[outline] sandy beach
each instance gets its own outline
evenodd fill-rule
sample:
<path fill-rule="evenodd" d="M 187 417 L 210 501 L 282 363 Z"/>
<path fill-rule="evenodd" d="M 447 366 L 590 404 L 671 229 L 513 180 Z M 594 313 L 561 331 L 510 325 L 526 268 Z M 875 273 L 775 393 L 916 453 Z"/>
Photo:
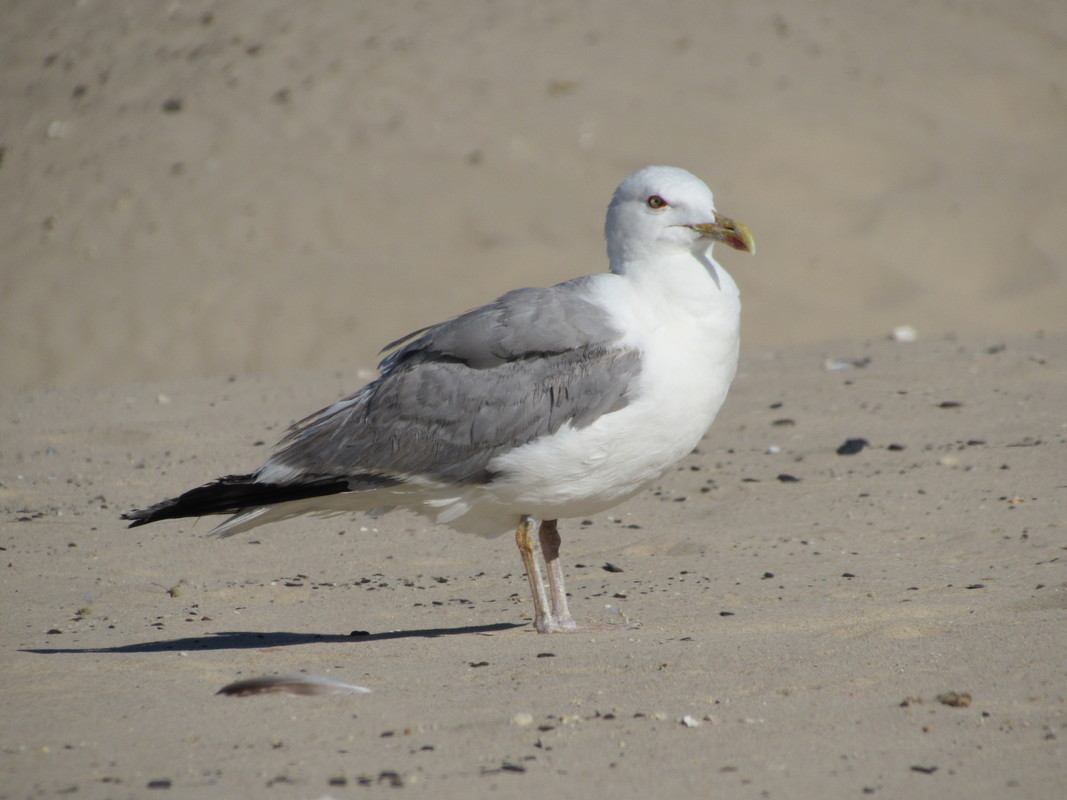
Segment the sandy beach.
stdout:
<path fill-rule="evenodd" d="M 1067 410 L 1067 160 L 1067 11 L 1053 1 L 875 9 L 839 2 L 721 4 L 419 3 L 45 3 L 8 2 L 0 51 L 0 443 L 0 547 L 4 612 L 0 617 L 0 798 L 258 797 L 343 798 L 402 791 L 439 797 L 1046 798 L 1067 793 Z M 217 476 L 257 467 L 290 423 L 366 383 L 383 343 L 524 285 L 543 285 L 604 268 L 602 214 L 617 181 L 647 163 L 678 164 L 708 180 L 721 210 L 749 224 L 759 245 L 756 258 L 715 251 L 741 287 L 744 304 L 741 368 L 725 407 L 698 449 L 656 485 L 606 514 L 560 522 L 573 612 L 586 622 L 640 622 L 636 630 L 541 637 L 531 630 L 529 593 L 513 539 L 464 536 L 403 513 L 289 521 L 226 540 L 207 539 L 208 518 L 127 529 L 117 516 Z M 218 696 L 221 687 L 249 677 L 304 674 L 369 687 L 371 694 Z M 916 341 L 893 340 L 896 327 L 912 326 Z"/>
<path fill-rule="evenodd" d="M 1064 569 L 1065 336 L 993 341 L 888 342 L 750 352 L 711 436 L 664 481 L 607 515 L 561 524 L 573 609 L 584 621 L 640 621 L 635 632 L 539 636 L 529 628 L 529 594 L 512 538 L 464 537 L 406 515 L 290 521 L 227 540 L 207 539 L 208 519 L 124 529 L 116 514 L 223 472 L 257 465 L 266 441 L 319 398 L 337 395 L 333 372 L 266 379 L 194 380 L 102 390 L 47 390 L 4 396 L 4 555 L 2 796 L 142 797 L 151 781 L 166 781 L 180 796 L 262 796 L 267 785 L 290 797 L 344 797 L 397 784 L 447 797 L 615 794 L 621 796 L 831 797 L 1053 797 L 1063 788 L 1067 711 L 1062 623 L 1067 597 Z M 307 672 L 372 688 L 370 695 L 217 697 L 214 692 L 235 679 Z M 842 371 L 825 369 L 826 358 L 867 364 Z M 969 707 L 943 705 L 937 696 L 969 695 Z M 850 438 L 869 442 L 850 456 L 836 452 Z"/>

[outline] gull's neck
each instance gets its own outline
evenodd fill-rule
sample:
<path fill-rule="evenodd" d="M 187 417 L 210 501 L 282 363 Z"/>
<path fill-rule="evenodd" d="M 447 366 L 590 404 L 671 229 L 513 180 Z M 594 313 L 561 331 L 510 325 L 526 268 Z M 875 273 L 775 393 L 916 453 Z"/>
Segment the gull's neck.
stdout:
<path fill-rule="evenodd" d="M 681 249 L 659 254 L 654 257 L 612 259 L 609 270 L 630 282 L 643 296 L 659 298 L 678 308 L 691 308 L 695 311 L 706 311 L 709 304 L 716 306 L 722 303 L 737 304 L 738 289 L 731 277 L 711 256 L 709 247 L 706 251 L 693 252 Z"/>

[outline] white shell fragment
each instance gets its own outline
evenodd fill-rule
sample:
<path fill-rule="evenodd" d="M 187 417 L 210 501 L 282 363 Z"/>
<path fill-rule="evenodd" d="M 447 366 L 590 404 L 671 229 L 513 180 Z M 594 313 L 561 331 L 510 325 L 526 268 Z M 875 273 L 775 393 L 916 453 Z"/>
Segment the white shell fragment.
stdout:
<path fill-rule="evenodd" d="M 894 327 L 890 337 L 895 341 L 900 342 L 915 342 L 918 337 L 917 331 L 913 326 L 907 325 Z"/>

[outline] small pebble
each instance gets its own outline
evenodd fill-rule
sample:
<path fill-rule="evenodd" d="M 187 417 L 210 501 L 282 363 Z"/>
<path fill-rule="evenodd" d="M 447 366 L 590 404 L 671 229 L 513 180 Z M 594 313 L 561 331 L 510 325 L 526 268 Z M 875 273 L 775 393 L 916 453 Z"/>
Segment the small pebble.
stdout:
<path fill-rule="evenodd" d="M 972 698 L 970 694 L 965 692 L 947 692 L 936 696 L 937 701 L 944 705 L 960 708 L 968 708 L 971 704 Z"/>
<path fill-rule="evenodd" d="M 852 438 L 846 440 L 843 444 L 838 447 L 836 451 L 837 455 L 853 455 L 862 451 L 865 447 L 869 446 L 869 442 L 863 438 Z"/>

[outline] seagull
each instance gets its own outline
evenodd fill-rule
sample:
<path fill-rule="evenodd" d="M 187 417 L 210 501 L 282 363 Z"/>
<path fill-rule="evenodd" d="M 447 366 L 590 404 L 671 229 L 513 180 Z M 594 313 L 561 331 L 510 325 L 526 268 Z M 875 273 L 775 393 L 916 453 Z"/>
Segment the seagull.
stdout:
<path fill-rule="evenodd" d="M 385 346 L 377 380 L 293 425 L 268 459 L 255 473 L 223 476 L 168 500 L 121 515 L 133 527 L 166 519 L 229 514 L 210 534 L 227 537 L 261 525 L 307 514 L 326 516 L 358 510 L 375 515 L 402 507 L 463 532 L 492 536 L 513 530 L 533 596 L 535 629 L 541 633 L 584 631 L 570 614 L 560 558 L 559 519 L 598 514 L 635 495 L 692 451 L 712 423 L 726 397 L 738 361 L 740 302 L 735 280 L 711 257 L 715 242 L 753 254 L 754 241 L 746 226 L 719 214 L 707 184 L 679 167 L 649 166 L 630 175 L 615 190 L 604 224 L 610 271 L 574 279 L 546 288 L 522 288 L 445 322 L 420 329 Z M 535 557 L 535 529 L 548 581 Z"/>

